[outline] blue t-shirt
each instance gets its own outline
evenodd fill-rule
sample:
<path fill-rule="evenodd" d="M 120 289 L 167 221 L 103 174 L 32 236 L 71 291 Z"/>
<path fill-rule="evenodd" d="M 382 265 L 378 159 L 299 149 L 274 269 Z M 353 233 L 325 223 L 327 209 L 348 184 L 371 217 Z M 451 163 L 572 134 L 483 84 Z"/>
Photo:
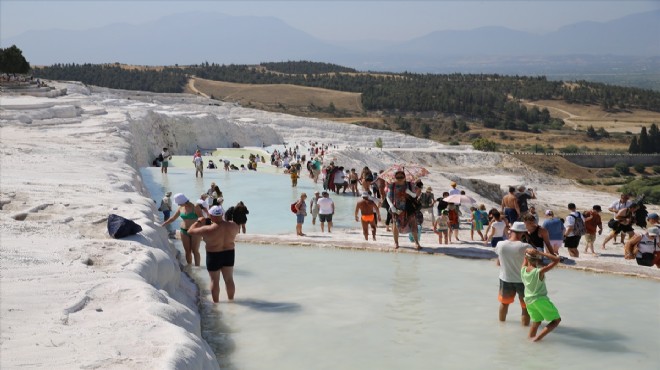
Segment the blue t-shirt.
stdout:
<path fill-rule="evenodd" d="M 544 221 L 542 226 L 548 231 L 550 240 L 563 240 L 563 232 L 564 228 L 563 224 L 559 218 L 554 218 L 552 219 L 548 219 Z"/>

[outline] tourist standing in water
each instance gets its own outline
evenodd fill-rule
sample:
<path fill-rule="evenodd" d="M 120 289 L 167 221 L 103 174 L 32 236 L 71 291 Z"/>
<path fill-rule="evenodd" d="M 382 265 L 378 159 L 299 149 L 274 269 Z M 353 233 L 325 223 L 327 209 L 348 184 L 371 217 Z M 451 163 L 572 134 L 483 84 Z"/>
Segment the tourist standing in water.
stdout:
<path fill-rule="evenodd" d="M 171 198 L 172 192 L 167 192 L 163 198 L 162 197 L 161 203 L 159 209 L 163 214 L 163 221 L 167 220 L 170 218 L 172 209 L 172 202 Z"/>
<path fill-rule="evenodd" d="M 196 171 L 196 177 L 202 177 L 203 179 L 203 168 L 204 170 L 203 164 L 203 160 L 201 154 L 201 152 L 198 148 L 195 153 L 192 161 L 195 167 Z"/>
<path fill-rule="evenodd" d="M 307 197 L 306 193 L 302 193 L 299 199 L 294 205 L 296 212 L 296 232 L 298 236 L 306 236 L 302 231 L 302 224 L 303 226 L 305 216 L 307 215 L 306 208 L 307 207 L 306 202 Z"/>
<path fill-rule="evenodd" d="M 561 321 L 560 315 L 557 309 L 547 296 L 547 290 L 545 282 L 545 274 L 559 263 L 560 257 L 549 253 L 543 253 L 533 248 L 527 248 L 525 256 L 524 264 L 521 270 L 521 277 L 524 284 L 524 298 L 531 323 L 529 334 L 529 339 L 535 342 L 539 341 L 558 326 Z M 540 325 L 544 320 L 549 322 L 537 337 L 537 331 Z M 541 261 L 544 256 L 552 261 L 546 266 L 542 266 Z"/>
<path fill-rule="evenodd" d="M 172 158 L 172 156 L 169 151 L 167 147 L 164 147 L 162 152 L 161 153 L 162 160 L 161 165 L 161 173 L 163 173 L 167 174 L 168 170 L 169 162 Z"/>
<path fill-rule="evenodd" d="M 368 227 L 371 226 L 372 232 L 372 238 L 375 242 L 376 238 L 376 231 L 377 221 L 380 221 L 380 216 L 378 212 L 378 205 L 374 201 L 370 199 L 369 193 L 363 190 L 361 200 L 357 202 L 355 210 L 355 220 L 359 222 L 358 216 L 358 212 L 362 213 L 361 214 L 361 223 L 365 240 L 368 240 Z"/>
<path fill-rule="evenodd" d="M 312 224 L 315 225 L 319 212 L 319 208 L 318 201 L 320 198 L 320 192 L 315 190 L 314 195 L 314 196 L 310 202 L 310 210 L 312 218 Z"/>
<path fill-rule="evenodd" d="M 195 266 L 200 266 L 200 259 L 199 248 L 201 241 L 201 237 L 190 235 L 187 231 L 197 218 L 204 218 L 200 208 L 191 203 L 185 195 L 181 193 L 179 193 L 174 196 L 175 203 L 179 206 L 175 214 L 164 222 L 161 226 L 166 226 L 174 221 L 181 215 L 182 222 L 180 229 L 180 236 L 184 249 L 186 261 L 188 265 L 192 264 L 194 259 Z"/>
<path fill-rule="evenodd" d="M 495 251 L 498 256 L 496 263 L 499 268 L 499 290 L 498 299 L 500 303 L 499 312 L 499 321 L 505 322 L 509 306 L 513 302 L 517 293 L 522 310 L 521 317 L 521 321 L 524 326 L 529 325 L 530 318 L 526 308 L 524 297 L 525 290 L 521 275 L 521 267 L 523 264 L 526 249 L 534 247 L 521 241 L 522 236 L 527 232 L 526 225 L 522 222 L 514 222 L 510 229 L 509 238 L 510 239 L 498 242 Z"/>
<path fill-rule="evenodd" d="M 407 197 L 414 198 L 418 195 L 415 191 L 414 187 L 410 182 L 406 181 L 405 174 L 402 170 L 395 173 L 395 182 L 388 186 L 387 200 L 390 206 L 390 211 L 394 220 L 393 233 L 395 249 L 399 248 L 398 238 L 400 232 L 406 233 L 409 229 L 412 233 L 414 242 L 417 250 L 422 248 L 419 241 L 417 222 L 414 212 L 409 212 L 406 207 Z"/>
<path fill-rule="evenodd" d="M 239 227 L 236 223 L 223 220 L 223 209 L 219 206 L 214 206 L 209 211 L 212 223 L 213 224 L 205 226 L 205 219 L 201 217 L 194 222 L 189 229 L 189 234 L 199 237 L 204 239 L 206 251 L 206 267 L 211 280 L 211 292 L 214 303 L 219 303 L 220 286 L 219 282 L 221 274 L 225 284 L 228 299 L 233 301 L 235 293 L 235 284 L 233 278 L 233 269 L 235 262 L 235 239 L 239 231 Z"/>
<path fill-rule="evenodd" d="M 326 191 L 322 191 L 322 197 L 317 202 L 319 209 L 319 217 L 321 229 L 321 232 L 324 232 L 324 225 L 326 221 L 328 225 L 328 233 L 331 233 L 332 223 L 333 216 L 335 212 L 335 205 L 333 201 L 329 196 L 329 193 Z"/>
<path fill-rule="evenodd" d="M 240 226 L 243 234 L 247 233 L 246 232 L 247 214 L 249 214 L 249 211 L 242 201 L 239 201 L 237 205 L 234 208 L 233 216 L 233 220 L 236 224 Z"/>

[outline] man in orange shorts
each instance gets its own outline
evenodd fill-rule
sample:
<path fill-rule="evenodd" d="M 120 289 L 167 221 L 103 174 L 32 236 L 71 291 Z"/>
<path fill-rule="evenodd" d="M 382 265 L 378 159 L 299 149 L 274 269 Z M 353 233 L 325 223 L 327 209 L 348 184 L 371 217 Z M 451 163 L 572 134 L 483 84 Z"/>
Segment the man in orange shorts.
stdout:
<path fill-rule="evenodd" d="M 521 276 L 521 269 L 525 254 L 526 248 L 534 248 L 530 245 L 521 241 L 522 236 L 526 234 L 527 230 L 524 222 L 514 222 L 510 229 L 509 239 L 497 243 L 495 251 L 498 256 L 496 264 L 500 267 L 499 277 L 500 285 L 498 299 L 500 303 L 499 312 L 499 321 L 505 322 L 509 305 L 514 302 L 515 295 L 517 294 L 521 305 L 522 311 L 521 321 L 524 326 L 528 326 L 530 322 L 530 318 L 524 300 L 524 286 Z"/>
<path fill-rule="evenodd" d="M 355 210 L 355 218 L 356 222 L 359 221 L 358 216 L 358 212 L 362 213 L 361 214 L 361 222 L 365 239 L 368 240 L 368 226 L 371 225 L 372 233 L 372 238 L 375 242 L 376 238 L 376 227 L 377 221 L 380 221 L 380 215 L 378 211 L 378 206 L 370 197 L 369 192 L 365 191 L 361 193 L 362 199 L 357 202 Z"/>

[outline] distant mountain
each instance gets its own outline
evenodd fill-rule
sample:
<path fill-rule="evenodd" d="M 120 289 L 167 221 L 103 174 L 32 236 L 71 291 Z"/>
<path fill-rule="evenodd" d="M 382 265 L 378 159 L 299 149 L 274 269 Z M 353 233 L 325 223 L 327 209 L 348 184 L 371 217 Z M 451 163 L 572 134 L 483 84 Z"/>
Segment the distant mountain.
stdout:
<path fill-rule="evenodd" d="M 526 55 L 551 56 L 573 54 L 613 55 L 624 56 L 660 56 L 660 10 L 628 16 L 604 23 L 590 22 L 582 22 L 563 27 L 556 31 L 543 35 L 538 35 L 509 29 L 502 27 L 486 27 L 463 31 L 436 31 L 422 37 L 411 40 L 394 47 L 395 51 L 435 57 L 480 55 Z M 388 52 L 384 48 L 381 52 Z"/>
<path fill-rule="evenodd" d="M 152 65 L 192 64 L 205 62 L 251 64 L 268 61 L 305 60 L 319 60 L 331 62 L 335 56 L 346 54 L 346 50 L 317 39 L 304 32 L 291 27 L 278 19 L 270 17 L 236 17 L 215 13 L 187 13 L 165 17 L 155 21 L 138 25 L 117 24 L 81 31 L 53 30 L 27 32 L 21 35 L 1 42 L 2 48 L 16 43 L 30 63 L 37 65 L 49 65 L 55 63 L 102 63 L 119 62 L 131 64 Z"/>
<path fill-rule="evenodd" d="M 568 73 L 595 60 L 607 71 L 610 67 L 626 69 L 630 64 L 649 69 L 644 60 L 652 59 L 651 68 L 657 68 L 660 55 L 660 10 L 627 16 L 608 22 L 583 22 L 563 27 L 557 31 L 542 35 L 513 30 L 503 27 L 486 27 L 463 31 L 438 31 L 404 42 L 394 43 L 359 40 L 342 45 L 320 40 L 273 17 L 231 16 L 215 13 L 190 13 L 173 15 L 151 22 L 136 25 L 117 24 L 81 31 L 54 30 L 30 31 L 16 37 L 0 40 L 2 47 L 16 44 L 32 65 L 49 65 L 55 63 L 108 63 L 117 62 L 146 65 L 195 64 L 205 62 L 225 64 L 253 64 L 269 61 L 308 60 L 334 63 L 363 70 L 374 70 L 431 72 L 448 71 L 456 72 L 507 71 L 523 66 L 524 72 L 540 74 L 549 69 L 556 73 Z"/>

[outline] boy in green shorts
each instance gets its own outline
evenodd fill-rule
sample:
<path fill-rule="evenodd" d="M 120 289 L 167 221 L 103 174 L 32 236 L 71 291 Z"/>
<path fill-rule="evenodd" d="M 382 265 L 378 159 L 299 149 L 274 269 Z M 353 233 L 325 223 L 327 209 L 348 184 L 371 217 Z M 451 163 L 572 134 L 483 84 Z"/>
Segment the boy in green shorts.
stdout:
<path fill-rule="evenodd" d="M 530 318 L 531 322 L 529 334 L 529 339 L 535 342 L 539 341 L 558 326 L 561 321 L 559 313 L 554 305 L 547 296 L 547 291 L 544 278 L 546 273 L 557 265 L 560 260 L 559 256 L 541 252 L 534 248 L 527 248 L 525 254 L 525 259 L 521 271 L 521 276 L 525 289 L 524 298 Z M 549 322 L 537 337 L 537 331 L 542 321 L 544 320 Z M 550 259 L 551 263 L 546 266 L 541 266 L 541 261 L 544 256 Z"/>

